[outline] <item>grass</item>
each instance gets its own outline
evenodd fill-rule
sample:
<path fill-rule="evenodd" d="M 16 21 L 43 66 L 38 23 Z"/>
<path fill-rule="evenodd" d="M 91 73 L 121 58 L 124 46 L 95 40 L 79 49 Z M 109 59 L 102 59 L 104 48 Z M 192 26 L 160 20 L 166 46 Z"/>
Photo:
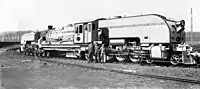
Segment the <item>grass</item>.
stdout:
<path fill-rule="evenodd" d="M 189 41 L 191 42 L 186 42 L 186 44 L 188 44 L 193 47 L 193 51 L 197 51 L 200 52 L 200 41 L 195 41 L 193 42 Z"/>

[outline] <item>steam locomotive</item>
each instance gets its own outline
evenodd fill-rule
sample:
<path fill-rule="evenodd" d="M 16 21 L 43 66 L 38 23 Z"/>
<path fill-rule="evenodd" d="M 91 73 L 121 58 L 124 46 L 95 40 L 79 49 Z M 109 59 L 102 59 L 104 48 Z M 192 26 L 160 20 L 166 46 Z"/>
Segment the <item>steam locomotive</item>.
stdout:
<path fill-rule="evenodd" d="M 47 30 L 40 32 L 35 32 L 24 34 L 21 39 L 21 51 L 26 54 L 33 55 L 46 56 L 50 56 L 56 54 L 63 55 L 67 57 L 71 57 L 88 58 L 88 46 L 91 42 L 95 41 L 106 46 L 107 50 L 107 56 L 108 60 L 117 59 L 119 61 L 123 61 L 130 60 L 133 62 L 138 62 L 145 61 L 148 63 L 152 63 L 156 61 L 163 62 L 169 62 L 174 65 L 181 63 L 186 64 L 193 64 L 198 63 L 189 55 L 193 48 L 185 43 L 185 20 L 177 21 L 171 20 L 161 15 L 155 14 L 145 14 L 147 15 L 142 15 L 122 17 L 120 16 L 113 18 L 102 18 L 91 21 L 75 23 L 68 26 L 66 26 L 61 29 L 57 29 L 52 26 L 48 26 Z"/>

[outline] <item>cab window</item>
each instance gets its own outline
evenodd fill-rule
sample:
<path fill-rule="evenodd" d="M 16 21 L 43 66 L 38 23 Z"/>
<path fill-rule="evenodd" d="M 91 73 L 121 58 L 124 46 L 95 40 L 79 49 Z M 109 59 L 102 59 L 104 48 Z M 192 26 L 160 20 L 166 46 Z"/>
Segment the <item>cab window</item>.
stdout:
<path fill-rule="evenodd" d="M 75 33 L 78 33 L 78 27 L 75 27 Z"/>
<path fill-rule="evenodd" d="M 95 24 L 92 24 L 92 30 L 95 30 L 96 26 L 95 28 Z"/>
<path fill-rule="evenodd" d="M 87 25 L 86 23 L 84 26 L 84 30 L 87 31 L 88 30 Z"/>
<path fill-rule="evenodd" d="M 90 24 L 89 24 L 89 31 L 90 33 L 92 29 L 92 25 Z"/>
<path fill-rule="evenodd" d="M 88 31 L 91 32 L 92 30 L 92 24 L 88 24 Z"/>
<path fill-rule="evenodd" d="M 82 33 L 83 27 L 82 25 L 79 25 L 79 33 Z"/>

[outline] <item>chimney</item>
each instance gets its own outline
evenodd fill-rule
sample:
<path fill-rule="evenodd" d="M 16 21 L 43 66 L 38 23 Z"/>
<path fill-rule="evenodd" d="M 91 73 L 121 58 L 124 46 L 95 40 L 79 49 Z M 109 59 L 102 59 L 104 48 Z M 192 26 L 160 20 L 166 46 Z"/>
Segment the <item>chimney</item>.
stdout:
<path fill-rule="evenodd" d="M 122 16 L 114 16 L 114 18 L 122 18 Z"/>
<path fill-rule="evenodd" d="M 52 30 L 53 28 L 53 26 L 52 25 L 48 25 L 48 30 Z"/>

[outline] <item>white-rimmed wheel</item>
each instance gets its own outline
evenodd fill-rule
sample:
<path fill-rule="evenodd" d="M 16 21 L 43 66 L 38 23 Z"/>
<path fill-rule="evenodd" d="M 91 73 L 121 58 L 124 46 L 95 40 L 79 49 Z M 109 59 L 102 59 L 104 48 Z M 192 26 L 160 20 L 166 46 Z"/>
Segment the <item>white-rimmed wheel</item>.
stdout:
<path fill-rule="evenodd" d="M 151 64 L 155 61 L 151 59 L 150 59 L 146 59 L 146 62 L 149 64 Z"/>
<path fill-rule="evenodd" d="M 45 57 L 46 56 L 46 52 L 42 52 L 42 57 Z"/>
<path fill-rule="evenodd" d="M 37 53 L 37 56 L 40 57 L 41 55 L 41 53 Z"/>
<path fill-rule="evenodd" d="M 113 56 L 112 55 L 108 55 L 107 58 L 108 61 L 113 60 Z"/>
<path fill-rule="evenodd" d="M 125 56 L 117 55 L 116 54 L 116 59 L 120 62 L 122 62 L 126 60 L 126 57 Z"/>
<path fill-rule="evenodd" d="M 129 58 L 132 62 L 137 63 L 141 61 L 140 58 L 134 58 L 134 56 L 129 56 Z"/>
<path fill-rule="evenodd" d="M 89 54 L 87 53 L 83 54 L 85 55 L 85 59 L 88 60 L 89 60 Z"/>
<path fill-rule="evenodd" d="M 50 57 L 50 52 L 48 50 L 46 53 L 47 58 L 48 57 Z"/>
<path fill-rule="evenodd" d="M 180 57 L 178 55 L 174 54 L 172 56 L 171 54 L 170 63 L 173 65 L 177 65 L 179 62 Z"/>
<path fill-rule="evenodd" d="M 85 53 L 85 59 L 88 60 L 89 60 L 89 54 L 87 53 Z M 93 58 L 93 62 L 95 58 L 94 54 L 92 58 Z"/>

